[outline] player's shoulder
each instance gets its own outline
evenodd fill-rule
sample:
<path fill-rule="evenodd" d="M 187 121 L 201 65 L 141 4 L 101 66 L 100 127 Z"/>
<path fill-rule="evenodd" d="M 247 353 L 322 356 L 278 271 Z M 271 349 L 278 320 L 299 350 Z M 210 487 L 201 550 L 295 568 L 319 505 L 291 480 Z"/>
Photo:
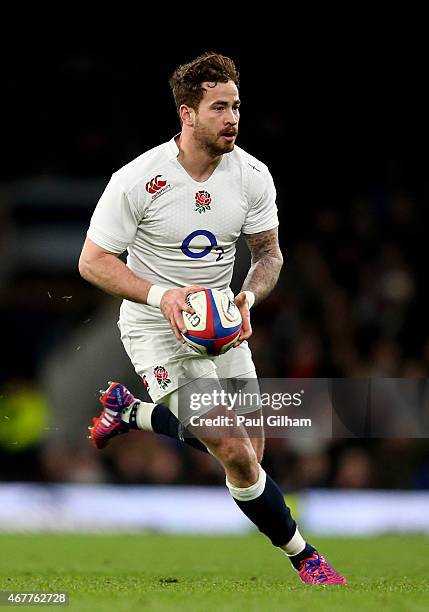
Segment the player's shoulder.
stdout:
<path fill-rule="evenodd" d="M 149 181 L 158 174 L 162 174 L 162 170 L 168 163 L 171 156 L 171 149 L 168 142 L 163 143 L 146 151 L 114 172 L 113 176 L 121 185 L 125 192 L 128 192 L 135 188 L 139 183 Z"/>
<path fill-rule="evenodd" d="M 273 180 L 268 167 L 266 164 L 240 147 L 235 146 L 232 152 L 231 162 L 238 168 L 243 179 L 244 192 L 246 193 L 250 201 L 255 201 L 263 194 L 274 189 Z"/>
<path fill-rule="evenodd" d="M 240 147 L 235 145 L 234 149 L 231 153 L 232 158 L 231 161 L 241 167 L 242 171 L 256 176 L 260 175 L 261 179 L 264 180 L 265 176 L 270 174 L 269 171 L 268 166 L 263 162 Z"/>

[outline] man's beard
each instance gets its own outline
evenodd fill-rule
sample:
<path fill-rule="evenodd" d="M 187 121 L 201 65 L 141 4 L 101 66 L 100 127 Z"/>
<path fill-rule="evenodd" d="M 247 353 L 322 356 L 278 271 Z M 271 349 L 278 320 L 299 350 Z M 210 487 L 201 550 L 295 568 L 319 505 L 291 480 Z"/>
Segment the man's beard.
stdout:
<path fill-rule="evenodd" d="M 205 127 L 197 120 L 197 121 L 194 127 L 194 138 L 200 145 L 212 158 L 233 151 L 235 141 L 229 142 L 221 140 L 220 134 L 215 135 Z"/>

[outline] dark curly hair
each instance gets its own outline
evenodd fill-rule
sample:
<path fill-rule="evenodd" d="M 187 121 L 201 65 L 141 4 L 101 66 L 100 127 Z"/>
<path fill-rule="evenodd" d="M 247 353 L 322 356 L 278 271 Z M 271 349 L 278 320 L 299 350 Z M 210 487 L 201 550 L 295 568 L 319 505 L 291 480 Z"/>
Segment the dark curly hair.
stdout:
<path fill-rule="evenodd" d="M 216 83 L 220 82 L 225 83 L 231 80 L 238 86 L 239 84 L 239 74 L 233 61 L 228 57 L 212 52 L 205 52 L 190 62 L 179 66 L 175 71 L 169 81 L 170 86 L 172 90 L 178 112 L 181 105 L 185 104 L 197 110 L 203 97 L 204 91 L 200 84 L 207 81 Z"/>

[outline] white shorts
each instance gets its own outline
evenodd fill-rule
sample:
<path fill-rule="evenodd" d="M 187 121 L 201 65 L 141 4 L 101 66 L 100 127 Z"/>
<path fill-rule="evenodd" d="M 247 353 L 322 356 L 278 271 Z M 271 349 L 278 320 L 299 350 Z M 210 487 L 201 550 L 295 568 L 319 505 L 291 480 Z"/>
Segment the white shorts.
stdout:
<path fill-rule="evenodd" d="M 250 349 L 246 341 L 222 355 L 210 358 L 200 356 L 185 344 L 179 343 L 169 326 L 155 330 L 139 322 L 130 323 L 122 316 L 117 323 L 121 333 L 121 340 L 137 374 L 141 377 L 146 388 L 151 398 L 154 403 L 162 403 L 163 398 L 167 398 L 177 390 L 194 381 L 202 379 L 198 385 L 199 390 L 203 387 L 205 379 L 229 379 L 233 378 L 256 379 L 256 373 Z M 177 408 L 169 407 L 176 414 Z M 164 401 L 169 406 L 171 401 Z M 250 411 L 242 408 L 242 412 Z"/>

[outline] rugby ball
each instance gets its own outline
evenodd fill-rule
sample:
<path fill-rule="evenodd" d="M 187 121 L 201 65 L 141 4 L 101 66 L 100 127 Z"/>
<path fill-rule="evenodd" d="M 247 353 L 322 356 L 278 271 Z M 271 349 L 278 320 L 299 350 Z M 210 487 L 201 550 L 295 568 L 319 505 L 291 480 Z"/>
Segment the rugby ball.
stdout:
<path fill-rule="evenodd" d="M 188 331 L 182 335 L 188 345 L 195 351 L 204 356 L 215 356 L 223 354 L 231 348 L 240 334 L 242 321 L 239 309 L 226 293 L 215 289 L 206 289 L 188 295 L 186 299 L 187 304 L 193 308 L 195 312 L 191 314 L 183 310 L 183 319 Z"/>

